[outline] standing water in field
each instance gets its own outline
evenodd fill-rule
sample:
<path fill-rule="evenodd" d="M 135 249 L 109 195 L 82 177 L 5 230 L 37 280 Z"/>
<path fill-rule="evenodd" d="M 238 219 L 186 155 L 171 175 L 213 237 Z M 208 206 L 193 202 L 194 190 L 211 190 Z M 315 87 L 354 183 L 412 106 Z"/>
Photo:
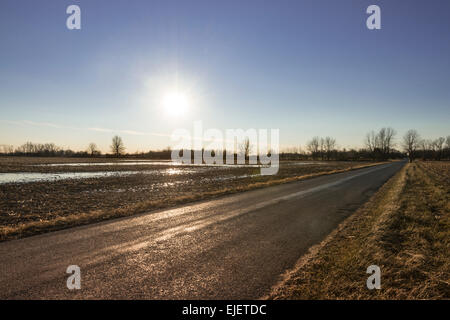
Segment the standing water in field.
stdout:
<path fill-rule="evenodd" d="M 14 173 L 0 173 L 0 184 L 13 183 L 46 182 L 44 181 L 50 182 L 59 180 L 70 179 L 98 178 L 114 176 L 119 176 L 130 175 L 137 172 L 131 171 L 114 172 L 108 171 L 103 172 L 79 172 L 57 173 L 30 173 L 26 172 Z"/>

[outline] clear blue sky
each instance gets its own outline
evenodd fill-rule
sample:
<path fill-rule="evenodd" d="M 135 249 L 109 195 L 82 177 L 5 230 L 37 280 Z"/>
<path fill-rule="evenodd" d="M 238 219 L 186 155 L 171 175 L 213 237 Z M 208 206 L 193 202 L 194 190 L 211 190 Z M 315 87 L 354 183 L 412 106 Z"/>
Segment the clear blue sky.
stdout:
<path fill-rule="evenodd" d="M 398 139 L 409 128 L 416 128 L 422 136 L 432 138 L 450 134 L 450 0 L 394 1 L 337 0 L 247 1 L 222 0 L 212 1 L 39 0 L 0 0 L 0 144 L 20 145 L 26 141 L 54 143 L 82 151 L 92 140 L 106 152 L 111 138 L 116 132 L 122 136 L 129 152 L 162 148 L 170 144 L 170 135 L 175 128 L 192 128 L 193 120 L 202 120 L 206 128 L 279 128 L 282 146 L 304 145 L 313 135 L 334 136 L 341 147 L 361 146 L 365 132 L 385 126 L 392 126 L 399 132 Z M 190 110 L 182 117 L 170 117 L 162 111 L 161 94 L 176 85 L 189 94 Z M 381 6 L 382 30 L 366 29 L 366 9 L 371 3 Z M 82 30 L 66 29 L 66 7 L 75 3 L 81 7 Z"/>

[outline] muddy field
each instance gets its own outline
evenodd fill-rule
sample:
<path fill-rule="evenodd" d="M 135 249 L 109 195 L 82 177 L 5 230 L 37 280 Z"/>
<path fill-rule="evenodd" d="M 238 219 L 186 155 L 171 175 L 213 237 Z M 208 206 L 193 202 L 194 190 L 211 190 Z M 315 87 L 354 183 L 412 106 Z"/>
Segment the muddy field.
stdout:
<path fill-rule="evenodd" d="M 350 169 L 371 164 L 354 162 L 282 162 L 278 174 L 271 176 L 260 176 L 260 167 L 200 166 L 175 165 L 169 162 L 159 161 L 154 162 L 129 160 L 93 159 L 0 157 L 0 240 L 4 240 L 101 220 L 151 211 L 155 209 L 168 207 L 192 201 L 210 198 L 229 193 L 243 191 L 259 187 L 296 180 L 302 177 Z"/>

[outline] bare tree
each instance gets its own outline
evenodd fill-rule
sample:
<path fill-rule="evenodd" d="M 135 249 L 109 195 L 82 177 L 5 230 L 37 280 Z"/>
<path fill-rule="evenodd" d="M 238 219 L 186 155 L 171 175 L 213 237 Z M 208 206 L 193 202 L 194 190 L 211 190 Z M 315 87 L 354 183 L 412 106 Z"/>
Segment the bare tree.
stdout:
<path fill-rule="evenodd" d="M 426 158 L 428 147 L 428 141 L 425 139 L 421 139 L 419 143 L 420 148 L 422 151 L 422 160 L 425 160 Z"/>
<path fill-rule="evenodd" d="M 407 153 L 409 158 L 409 162 L 413 162 L 414 156 L 415 158 L 415 153 L 420 141 L 420 137 L 417 131 L 413 129 L 409 129 L 406 133 L 403 138 L 403 147 L 404 149 Z"/>
<path fill-rule="evenodd" d="M 244 155 L 246 160 L 248 160 L 250 156 L 250 152 L 251 153 L 253 148 L 250 142 L 250 139 L 247 137 L 240 145 L 240 153 Z"/>
<path fill-rule="evenodd" d="M 118 157 L 124 152 L 125 148 L 122 138 L 116 135 L 112 139 L 112 144 L 110 147 L 113 154 L 117 157 Z"/>
<path fill-rule="evenodd" d="M 374 160 L 376 159 L 377 155 L 378 146 L 379 142 L 378 136 L 373 130 L 367 134 L 364 142 L 367 148 L 373 159 Z"/>
<path fill-rule="evenodd" d="M 444 137 L 440 137 L 433 141 L 435 142 L 433 143 L 436 149 L 437 155 L 437 160 L 441 160 L 443 152 L 445 139 Z"/>
<path fill-rule="evenodd" d="M 315 136 L 317 137 L 313 137 L 307 144 L 307 148 L 308 150 L 311 154 L 314 160 L 315 158 L 316 160 L 317 155 L 319 151 L 319 146 L 320 144 L 319 137 Z"/>
<path fill-rule="evenodd" d="M 90 143 L 88 146 L 87 150 L 88 154 L 90 154 L 91 156 L 95 156 L 93 155 L 99 154 L 99 151 L 96 144 L 94 143 Z"/>
<path fill-rule="evenodd" d="M 374 159 L 377 157 L 384 159 L 388 158 L 394 146 L 394 140 L 396 132 L 393 128 L 389 127 L 385 128 L 385 127 L 380 129 L 378 133 L 375 133 L 373 130 L 367 134 L 364 142 L 368 150 L 372 155 Z"/>
<path fill-rule="evenodd" d="M 386 147 L 386 128 L 381 128 L 378 133 L 377 137 L 377 141 L 378 147 L 380 151 L 383 158 L 384 158 Z"/>
<path fill-rule="evenodd" d="M 372 130 L 371 132 L 367 133 L 365 140 L 365 144 L 368 149 L 371 153 L 373 153 L 377 147 L 377 137 L 374 131 Z"/>
<path fill-rule="evenodd" d="M 320 156 L 322 161 L 324 160 L 325 150 L 325 140 L 322 138 L 321 137 L 319 141 L 320 151 Z"/>
<path fill-rule="evenodd" d="M 327 158 L 327 160 L 330 160 L 331 154 L 331 153 L 334 149 L 336 145 L 336 140 L 333 138 L 327 136 L 324 140 L 325 149 Z"/>
<path fill-rule="evenodd" d="M 389 127 L 387 128 L 383 128 L 384 130 L 384 141 L 383 145 L 384 149 L 383 148 L 383 153 L 386 159 L 389 158 L 389 155 L 391 151 L 394 146 L 394 140 L 396 133 L 396 132 L 393 128 Z"/>
<path fill-rule="evenodd" d="M 31 142 L 26 142 L 25 144 L 20 147 L 21 151 L 25 153 L 33 153 L 37 151 L 35 145 Z"/>

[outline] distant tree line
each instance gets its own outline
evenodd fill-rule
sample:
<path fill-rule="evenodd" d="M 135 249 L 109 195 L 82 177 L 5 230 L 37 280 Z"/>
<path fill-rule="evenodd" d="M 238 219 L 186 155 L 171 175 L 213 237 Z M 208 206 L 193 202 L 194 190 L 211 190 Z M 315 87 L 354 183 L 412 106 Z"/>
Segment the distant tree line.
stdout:
<path fill-rule="evenodd" d="M 319 159 L 324 160 L 330 160 L 336 157 L 336 140 L 330 137 L 320 138 L 316 136 L 311 139 L 307 144 L 307 148 L 310 153 L 312 158 L 315 160 Z"/>
<path fill-rule="evenodd" d="M 403 138 L 403 147 L 409 158 L 410 163 L 415 159 L 430 160 L 450 160 L 450 136 L 445 137 L 440 137 L 434 140 L 428 139 L 422 139 L 419 134 L 416 130 L 410 130 L 406 132 Z"/>
<path fill-rule="evenodd" d="M 379 160 L 386 160 L 390 158 L 391 154 L 394 150 L 393 149 L 395 144 L 394 141 L 396 135 L 396 131 L 389 127 L 387 128 L 381 128 L 377 133 L 373 130 L 366 135 L 365 142 L 365 146 L 367 150 L 371 155 L 374 160 L 378 159 Z"/>
<path fill-rule="evenodd" d="M 367 160 L 376 160 L 380 161 L 390 159 L 397 159 L 404 158 L 405 154 L 394 148 L 395 145 L 394 140 L 396 135 L 396 131 L 390 127 L 380 129 L 378 132 L 372 131 L 367 134 L 364 140 L 364 147 L 359 149 L 351 149 L 347 150 L 346 148 L 340 149 L 338 148 L 336 139 L 328 136 L 324 138 L 317 136 L 308 141 L 306 145 L 307 153 L 300 154 L 301 152 L 291 153 L 281 153 L 281 158 L 288 159 L 295 158 L 295 153 L 299 154 L 301 159 L 324 160 L 346 161 Z"/>
<path fill-rule="evenodd" d="M 0 152 L 5 155 L 24 156 L 43 156 L 41 157 L 66 156 L 86 157 L 89 155 L 88 152 L 82 151 L 75 151 L 68 149 L 64 149 L 55 145 L 54 143 L 48 143 L 42 144 L 38 143 L 26 142 L 26 143 L 16 148 L 10 145 L 0 145 Z"/>
<path fill-rule="evenodd" d="M 366 134 L 364 141 L 364 147 L 359 149 L 338 149 L 336 140 L 330 136 L 324 138 L 316 136 L 307 142 L 306 147 L 306 152 L 303 152 L 301 148 L 294 148 L 286 149 L 280 153 L 280 160 L 330 160 L 341 161 L 372 160 L 381 161 L 391 159 L 399 159 L 408 157 L 411 162 L 415 159 L 420 158 L 423 160 L 450 160 L 450 136 L 437 138 L 433 140 L 427 139 L 422 139 L 416 130 L 408 130 L 403 137 L 399 144 L 395 140 L 397 133 L 393 128 L 385 127 L 376 132 L 373 130 Z M 396 149 L 397 146 L 401 149 Z"/>
<path fill-rule="evenodd" d="M 407 130 L 400 143 L 396 143 L 396 131 L 389 127 L 384 127 L 377 132 L 371 131 L 364 137 L 364 147 L 359 149 L 339 149 L 336 139 L 328 136 L 323 138 L 316 136 L 307 142 L 305 152 L 300 148 L 289 148 L 279 153 L 280 160 L 310 160 L 343 161 L 362 161 L 366 160 L 381 161 L 391 159 L 399 159 L 408 157 L 411 162 L 415 159 L 430 160 L 450 160 L 450 136 L 433 139 L 422 139 L 416 130 Z M 110 147 L 111 153 L 103 155 L 95 143 L 90 143 L 84 151 L 76 151 L 61 148 L 52 143 L 44 143 L 44 144 L 28 142 L 16 148 L 10 145 L 0 145 L 0 155 L 35 156 L 86 157 L 118 157 L 125 156 L 131 158 L 164 159 L 171 159 L 172 151 L 170 147 L 157 151 L 151 150 L 147 152 L 136 152 L 132 154 L 126 154 L 124 142 L 120 136 L 114 136 Z M 252 151 L 256 149 L 247 138 L 239 147 L 238 153 L 244 155 L 246 162 L 250 159 Z M 223 149 L 223 160 L 227 158 L 227 151 Z M 239 154 L 235 153 L 233 159 L 237 160 Z M 191 159 L 196 151 L 191 150 Z M 210 151 L 212 156 L 218 151 Z M 400 150 L 395 148 L 400 146 Z"/>
<path fill-rule="evenodd" d="M 95 143 L 89 143 L 85 151 L 74 151 L 70 149 L 65 149 L 56 145 L 53 143 L 47 143 L 43 144 L 39 143 L 28 142 L 16 148 L 11 145 L 0 145 L 0 155 L 21 156 L 50 157 L 118 157 L 125 156 L 131 158 L 171 159 L 171 150 L 169 147 L 163 150 L 157 151 L 152 150 L 147 152 L 138 152 L 131 154 L 125 154 L 125 146 L 122 138 L 118 136 L 114 136 L 110 146 L 111 154 L 103 154 L 99 149 Z"/>
<path fill-rule="evenodd" d="M 351 149 L 344 148 L 340 150 L 335 149 L 330 152 L 328 158 L 324 157 L 324 160 L 333 161 L 367 161 L 380 160 L 375 157 L 373 153 L 364 148 L 359 149 L 349 148 Z M 310 152 L 294 151 L 288 149 L 280 152 L 280 160 L 321 160 L 322 156 L 320 155 L 313 157 Z M 406 154 L 397 150 L 393 149 L 390 153 L 389 159 L 400 159 L 405 158 Z"/>

